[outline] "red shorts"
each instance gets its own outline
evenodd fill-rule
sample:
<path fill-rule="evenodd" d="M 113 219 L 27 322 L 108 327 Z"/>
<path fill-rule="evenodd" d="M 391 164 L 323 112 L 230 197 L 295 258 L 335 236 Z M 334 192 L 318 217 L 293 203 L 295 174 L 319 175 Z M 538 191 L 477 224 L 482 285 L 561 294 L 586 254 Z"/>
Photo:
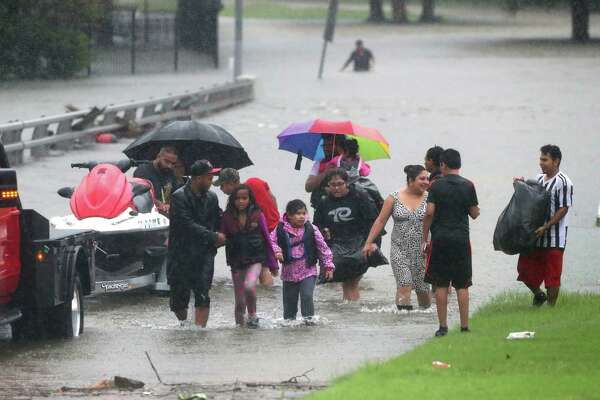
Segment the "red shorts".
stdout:
<path fill-rule="evenodd" d="M 549 248 L 548 249 L 536 248 L 530 255 L 519 255 L 517 268 L 518 272 L 518 276 L 517 280 L 521 281 L 527 285 L 538 287 L 544 282 L 546 288 L 556 288 L 560 287 L 564 250 Z"/>

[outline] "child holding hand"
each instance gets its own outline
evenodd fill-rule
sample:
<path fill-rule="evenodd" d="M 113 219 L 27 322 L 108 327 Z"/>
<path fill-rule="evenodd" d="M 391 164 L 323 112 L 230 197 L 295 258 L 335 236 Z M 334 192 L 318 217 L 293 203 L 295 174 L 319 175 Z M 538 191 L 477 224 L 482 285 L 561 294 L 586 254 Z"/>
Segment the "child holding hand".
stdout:
<path fill-rule="evenodd" d="M 257 296 L 257 282 L 263 265 L 268 266 L 273 276 L 277 275 L 278 267 L 273 250 L 265 218 L 257 204 L 252 190 L 247 185 L 240 185 L 229 196 L 227 207 L 223 215 L 221 226 L 221 232 L 227 237 L 226 248 L 226 257 L 227 263 L 231 268 L 235 299 L 235 320 L 237 325 L 257 329 L 259 320 L 256 314 Z M 248 320 L 245 320 L 246 309 L 248 313 Z"/>
<path fill-rule="evenodd" d="M 271 234 L 271 242 L 276 257 L 282 264 L 281 278 L 283 282 L 283 297 L 284 319 L 289 320 L 296 320 L 298 308 L 298 301 L 300 297 L 301 313 L 306 323 L 310 323 L 314 314 L 313 294 L 318 274 L 316 264 L 320 262 L 322 273 L 328 281 L 333 278 L 334 267 L 332 253 L 318 228 L 308 221 L 307 208 L 304 202 L 300 200 L 291 200 L 286 207 L 286 211 L 277 227 Z"/>

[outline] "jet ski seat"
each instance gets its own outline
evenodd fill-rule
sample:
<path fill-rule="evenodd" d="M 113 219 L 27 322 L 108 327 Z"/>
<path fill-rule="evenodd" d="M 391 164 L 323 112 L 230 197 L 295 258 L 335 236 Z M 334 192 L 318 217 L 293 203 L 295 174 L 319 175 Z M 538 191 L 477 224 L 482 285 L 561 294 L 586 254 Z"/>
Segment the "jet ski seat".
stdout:
<path fill-rule="evenodd" d="M 139 213 L 147 213 L 151 212 L 154 205 L 151 192 L 147 191 L 147 192 L 137 195 L 133 197 L 133 202 L 136 208 Z"/>

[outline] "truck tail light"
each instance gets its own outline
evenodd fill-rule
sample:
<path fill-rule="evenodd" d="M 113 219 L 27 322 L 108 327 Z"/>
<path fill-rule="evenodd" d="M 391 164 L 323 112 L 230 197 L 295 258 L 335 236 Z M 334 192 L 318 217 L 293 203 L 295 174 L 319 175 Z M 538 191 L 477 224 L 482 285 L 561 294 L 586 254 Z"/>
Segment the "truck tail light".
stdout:
<path fill-rule="evenodd" d="M 20 218 L 20 213 L 18 209 L 14 208 L 0 208 L 0 305 L 10 300 L 10 295 L 17 289 L 21 268 L 21 258 L 20 249 L 21 245 Z"/>
<path fill-rule="evenodd" d="M 0 193 L 0 198 L 3 200 L 7 200 L 16 199 L 19 197 L 18 192 L 16 189 L 14 190 L 2 190 Z"/>
<path fill-rule="evenodd" d="M 0 168 L 0 208 L 8 208 L 15 207 L 20 208 L 20 204 L 19 197 L 16 174 L 16 171 L 12 169 L 6 169 Z"/>

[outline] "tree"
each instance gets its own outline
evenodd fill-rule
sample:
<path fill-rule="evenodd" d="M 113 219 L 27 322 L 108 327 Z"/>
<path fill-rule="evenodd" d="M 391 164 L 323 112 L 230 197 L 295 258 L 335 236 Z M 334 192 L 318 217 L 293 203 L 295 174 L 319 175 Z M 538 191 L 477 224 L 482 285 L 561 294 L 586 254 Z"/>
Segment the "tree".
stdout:
<path fill-rule="evenodd" d="M 436 20 L 434 12 L 435 0 L 422 0 L 422 11 L 420 19 L 421 22 L 435 22 Z"/>
<path fill-rule="evenodd" d="M 83 0 L 1 0 L 0 5 L 0 78 L 69 77 L 86 67 L 89 59 L 89 39 L 85 33 L 96 13 L 95 2 Z"/>
<path fill-rule="evenodd" d="M 386 19 L 385 18 L 383 10 L 382 0 L 369 0 L 369 14 L 368 21 L 375 22 L 382 22 Z"/>
<path fill-rule="evenodd" d="M 406 0 L 391 0 L 392 12 L 392 20 L 397 23 L 403 23 L 407 22 Z"/>
<path fill-rule="evenodd" d="M 579 42 L 585 42 L 589 40 L 589 21 L 590 7 L 589 0 L 570 0 L 571 11 L 572 27 L 572 39 Z"/>

